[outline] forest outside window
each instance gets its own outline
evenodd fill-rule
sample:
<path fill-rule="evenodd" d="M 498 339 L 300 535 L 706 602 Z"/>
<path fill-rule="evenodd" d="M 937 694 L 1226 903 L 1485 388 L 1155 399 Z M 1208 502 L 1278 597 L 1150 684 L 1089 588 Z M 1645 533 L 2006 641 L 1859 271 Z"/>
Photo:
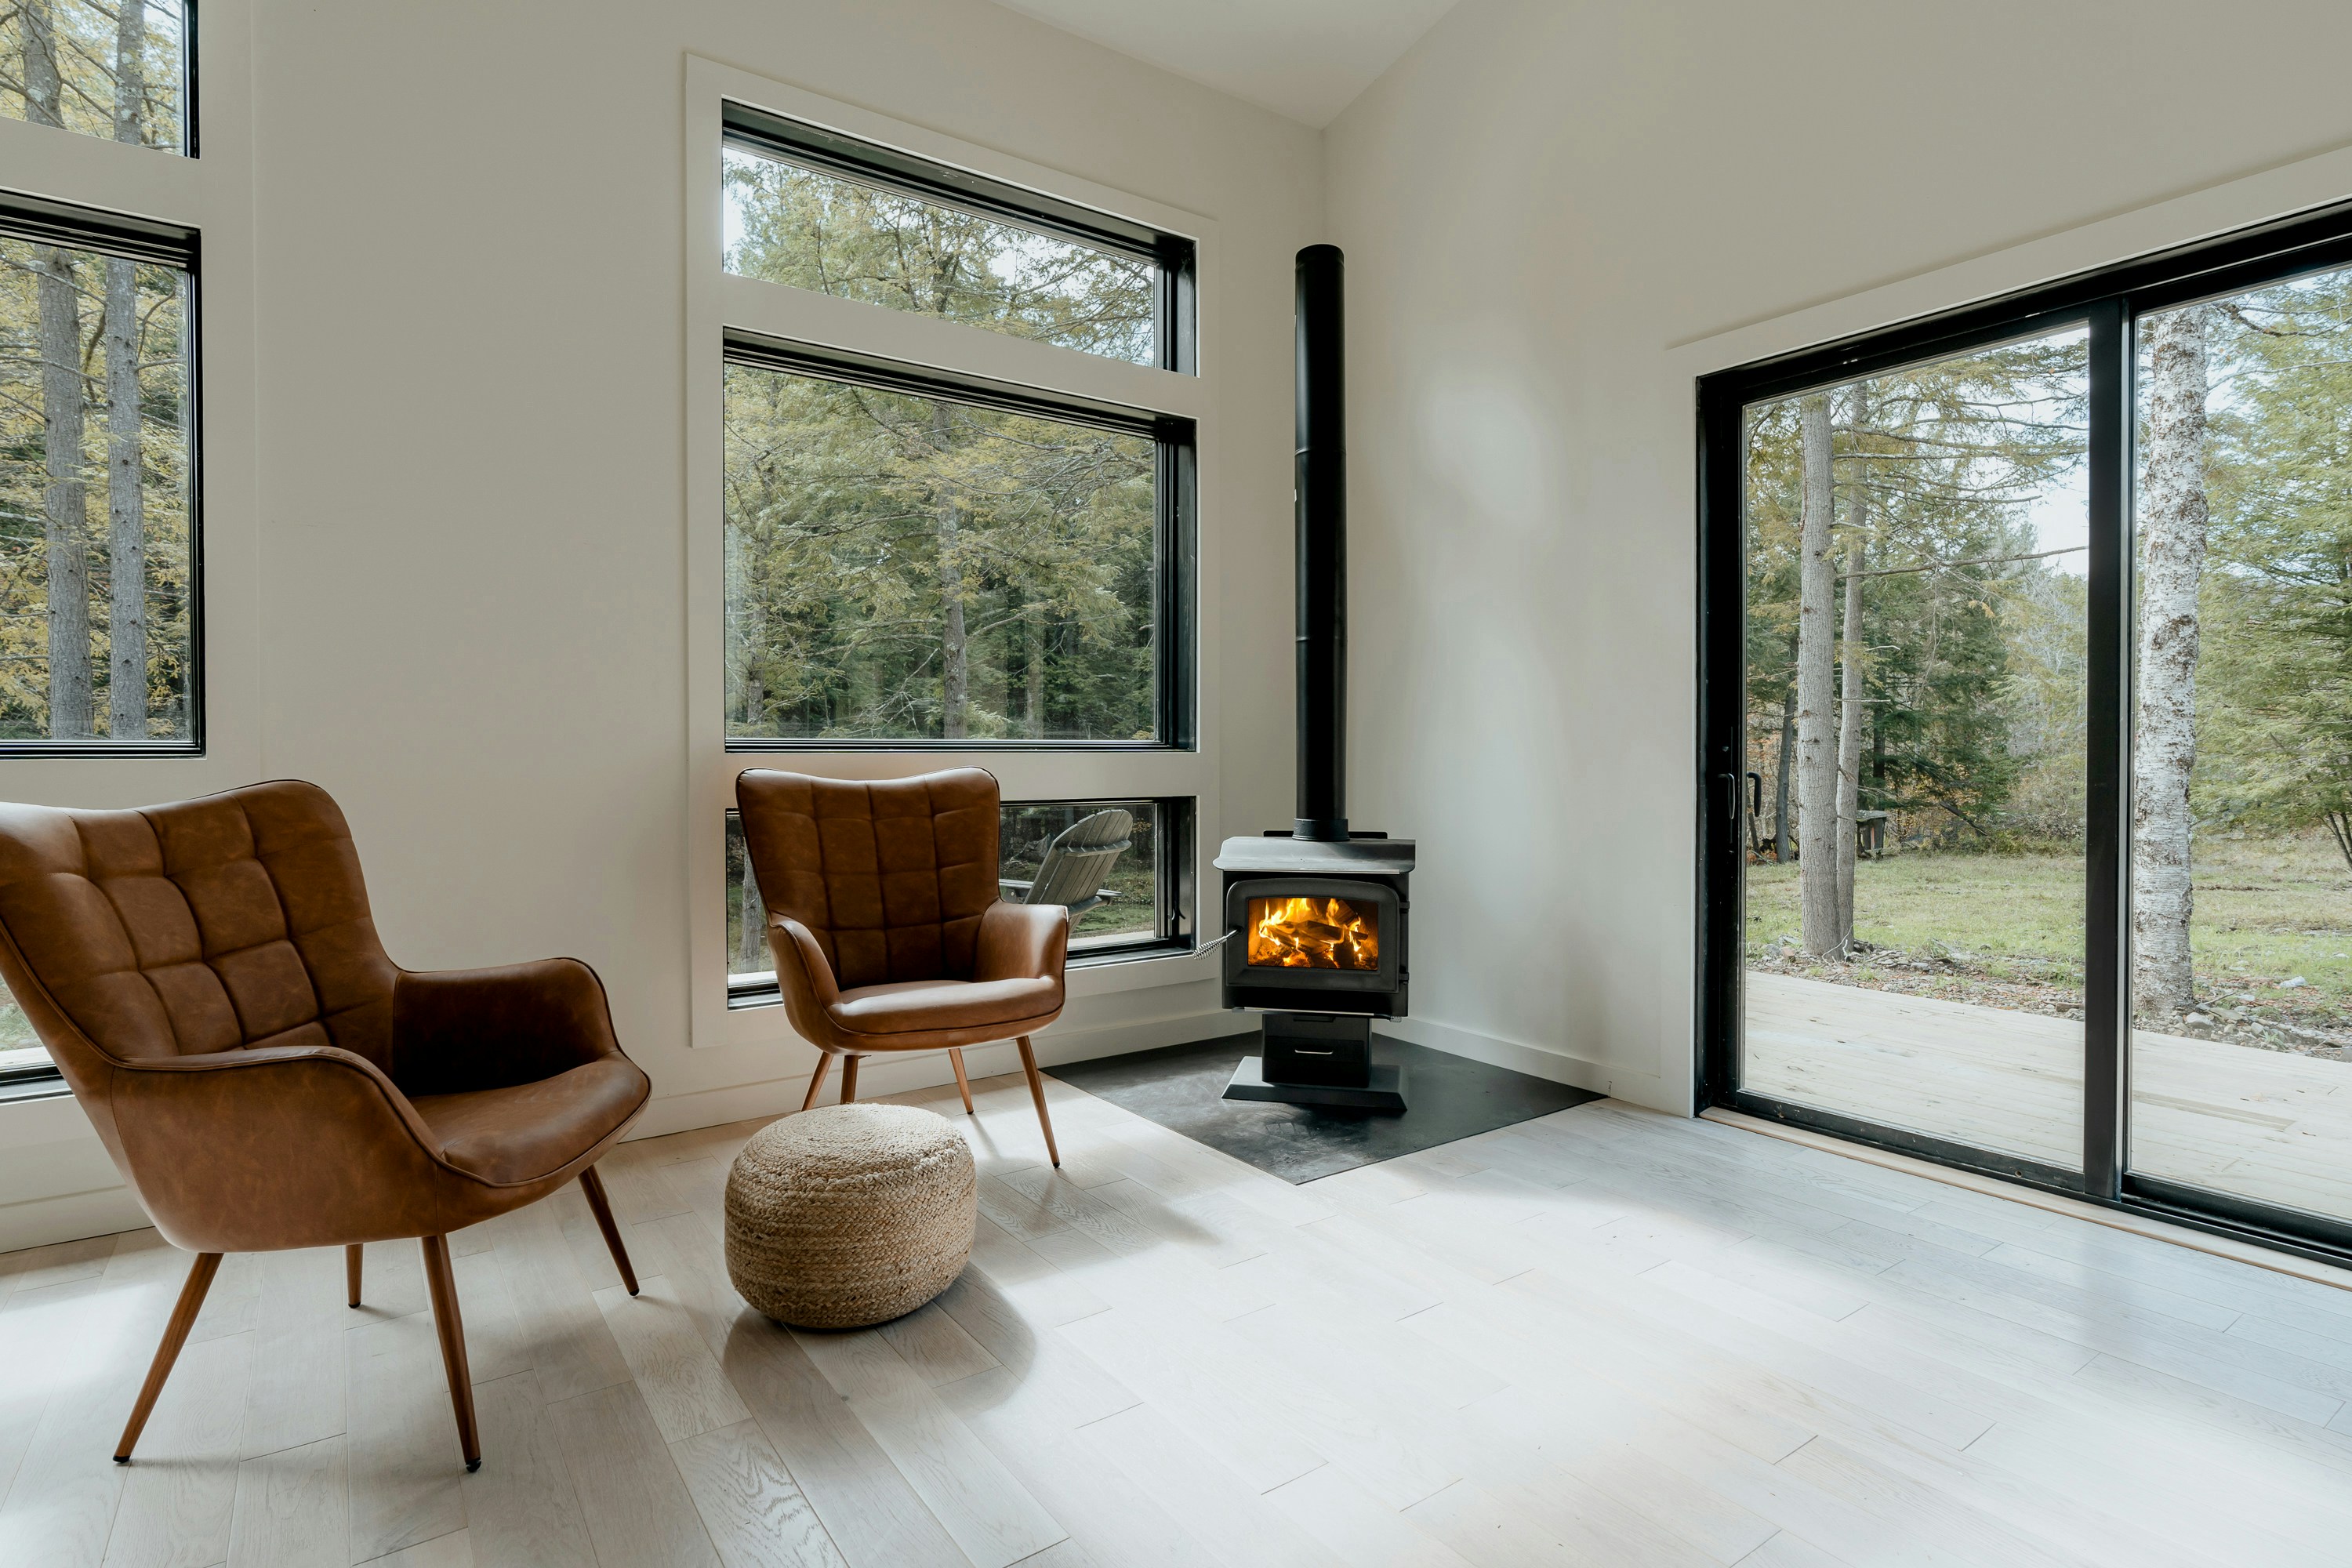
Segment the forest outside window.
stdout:
<path fill-rule="evenodd" d="M 0 326 L 7 349 L 0 366 L 0 752 L 191 750 L 198 738 L 191 239 L 139 242 L 96 230 L 81 244 L 71 222 L 30 213 L 0 216 Z"/>
<path fill-rule="evenodd" d="M 1194 806 L 1189 798 L 1066 801 L 1005 801 L 1000 807 L 1000 895 L 1011 902 L 1056 902 L 1072 910 L 1071 961 L 1080 965 L 1178 951 L 1188 942 L 1190 895 L 1184 880 Z M 766 935 L 767 915 L 750 862 L 739 816 L 730 810 L 726 818 L 726 881 L 729 991 L 730 1005 L 760 1005 L 777 1000 L 776 977 Z"/>
<path fill-rule="evenodd" d="M 730 104 L 723 153 L 724 260 L 729 272 L 960 322 L 1142 365 L 1191 370 L 1192 247 L 1188 241 L 985 178 Z"/>
<path fill-rule="evenodd" d="M 901 377 L 851 379 L 853 368 L 731 348 L 725 374 L 725 736 L 735 750 L 774 744 L 1178 745 L 1189 699 L 1180 684 L 1189 428 L 1177 422 L 1013 399 Z"/>
<path fill-rule="evenodd" d="M 191 152 L 187 131 L 189 13 L 182 0 L 19 0 L 0 13 L 0 116 L 176 153 Z"/>

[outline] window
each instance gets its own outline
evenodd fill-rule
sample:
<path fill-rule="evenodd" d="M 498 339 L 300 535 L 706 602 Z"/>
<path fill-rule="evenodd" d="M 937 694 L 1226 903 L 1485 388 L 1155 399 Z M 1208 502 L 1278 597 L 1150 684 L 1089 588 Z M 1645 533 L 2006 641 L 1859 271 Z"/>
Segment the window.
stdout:
<path fill-rule="evenodd" d="M 1181 577 L 1179 475 L 1190 456 L 1181 425 L 1018 400 L 986 403 L 917 382 L 840 379 L 855 370 L 739 347 L 726 368 L 726 732 L 730 742 L 1171 743 L 1189 706 L 1175 684 L 1170 591 Z"/>
<path fill-rule="evenodd" d="M 7 352 L 0 369 L 0 750 L 189 750 L 197 737 L 195 532 L 193 474 L 192 238 L 140 237 L 38 213 L 0 214 L 0 324 Z"/>
<path fill-rule="evenodd" d="M 20 0 L 0 21 L 0 114 L 26 121 L 173 152 L 188 152 L 186 16 L 180 0 L 117 0 L 110 6 L 86 0 Z"/>
<path fill-rule="evenodd" d="M 1000 890 L 1014 902 L 1059 902 L 1072 910 L 1071 960 L 1076 964 L 1181 949 L 1190 942 L 1192 801 L 1171 800 L 1007 801 L 1001 805 Z M 777 1000 L 773 961 L 766 939 L 766 916 L 737 813 L 726 813 L 726 920 L 730 1005 L 762 1005 Z"/>
<path fill-rule="evenodd" d="M 730 105 L 724 147 L 725 266 L 733 273 L 965 323 L 1140 364 L 1189 370 L 1192 247 L 1185 241 L 992 180 Z"/>
<path fill-rule="evenodd" d="M 1703 854 L 1702 1094 L 1710 1102 L 2341 1262 L 2352 1258 L 2352 1125 L 2331 1111 L 2352 1084 L 2352 208 L 2303 217 L 1701 381 Z"/>
<path fill-rule="evenodd" d="M 1222 764 L 1201 733 L 1201 676 L 1221 651 L 1200 636 L 1213 584 L 1199 573 L 1201 449 L 1219 400 L 1215 370 L 1199 363 L 1196 294 L 1218 256 L 1214 225 L 1156 203 L 690 56 L 686 106 L 688 553 L 688 845 L 694 1045 L 769 1047 L 783 1038 L 760 896 L 731 811 L 734 780 L 747 765 L 856 779 L 982 766 L 1001 782 L 1003 896 L 1071 908 L 1073 1020 L 1087 1028 L 1092 997 L 1198 980 L 1192 912 L 1201 825 L 1216 821 Z"/>

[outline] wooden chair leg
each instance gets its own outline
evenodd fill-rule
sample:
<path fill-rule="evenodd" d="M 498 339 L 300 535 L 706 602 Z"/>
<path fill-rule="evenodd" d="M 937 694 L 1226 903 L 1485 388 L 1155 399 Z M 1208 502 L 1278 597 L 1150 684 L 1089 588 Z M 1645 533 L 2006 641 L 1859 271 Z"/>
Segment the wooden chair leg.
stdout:
<path fill-rule="evenodd" d="M 592 1166 L 582 1172 L 579 1180 L 614 1263 L 629 1295 L 637 1296 L 639 1286 L 624 1242 L 613 1215 L 605 1190 L 597 1171 Z"/>
<path fill-rule="evenodd" d="M 860 1057 L 856 1055 L 845 1055 L 843 1071 L 842 1088 L 839 1104 L 855 1103 Z"/>
<path fill-rule="evenodd" d="M 363 1267 L 363 1247 L 362 1244 L 349 1244 L 346 1248 L 346 1266 L 348 1306 L 353 1309 L 361 1307 L 362 1299 L 362 1289 Z"/>
<path fill-rule="evenodd" d="M 951 1047 L 948 1052 L 967 1115 L 974 1114 L 974 1106 L 965 1064 L 961 1048 Z"/>
<path fill-rule="evenodd" d="M 820 1053 L 819 1062 L 813 1075 L 801 1109 L 806 1110 L 814 1107 L 832 1068 L 834 1058 L 831 1052 Z"/>
<path fill-rule="evenodd" d="M 1058 1169 L 1059 1160 L 1041 1077 L 1035 1062 L 1030 1038 L 1024 1036 L 1018 1039 L 1018 1049 L 1032 1093 L 1052 1164 Z"/>
<path fill-rule="evenodd" d="M 195 1321 L 222 1260 L 220 1253 L 200 1253 L 195 1257 L 113 1458 L 118 1464 L 130 1464 L 132 1451 Z"/>
<path fill-rule="evenodd" d="M 446 1237 L 435 1236 L 420 1238 L 433 1310 L 466 1468 L 470 1472 L 479 1469 L 481 1456 L 463 1328 Z"/>

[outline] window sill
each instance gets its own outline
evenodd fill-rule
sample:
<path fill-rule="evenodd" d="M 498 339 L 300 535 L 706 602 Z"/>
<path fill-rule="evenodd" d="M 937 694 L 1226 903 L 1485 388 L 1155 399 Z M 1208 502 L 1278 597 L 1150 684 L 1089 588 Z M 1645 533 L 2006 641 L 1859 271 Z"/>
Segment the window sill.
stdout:
<path fill-rule="evenodd" d="M 1072 996 L 1085 996 L 1162 984 L 1181 984 L 1210 976 L 1204 973 L 1181 973 L 1181 962 L 1205 955 L 1190 936 L 1150 944 L 1071 954 L 1065 966 Z M 781 994 L 771 984 L 730 991 L 727 1005 L 730 1012 L 781 1006 Z"/>

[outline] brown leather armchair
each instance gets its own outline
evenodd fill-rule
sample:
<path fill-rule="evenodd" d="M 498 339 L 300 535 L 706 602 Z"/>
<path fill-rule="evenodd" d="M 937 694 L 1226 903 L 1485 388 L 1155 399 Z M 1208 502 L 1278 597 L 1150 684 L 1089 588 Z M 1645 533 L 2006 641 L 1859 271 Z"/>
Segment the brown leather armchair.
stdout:
<path fill-rule="evenodd" d="M 386 957 L 373 926 L 354 845 L 334 801 L 310 784 L 278 782 L 143 810 L 87 811 L 0 804 L 0 972 L 140 1200 L 167 1240 L 197 1255 L 114 1458 L 127 1461 L 226 1252 L 345 1246 L 351 1305 L 360 1305 L 362 1243 L 419 1237 L 464 1458 L 470 1471 L 481 1462 L 463 1334 L 446 1238 L 451 1232 L 531 1203 L 579 1179 L 630 1293 L 638 1288 L 593 1164 L 645 1108 L 650 1081 L 617 1047 L 600 981 L 572 959 L 436 974 L 402 971 Z"/>
<path fill-rule="evenodd" d="M 1064 1007 L 1068 910 L 1001 901 L 999 887 L 999 788 L 982 769 L 961 769 L 897 781 L 851 784 L 768 770 L 739 773 L 735 792 L 747 847 L 769 915 L 769 937 L 788 1017 L 798 1034 L 823 1051 L 802 1109 L 814 1106 L 835 1056 L 844 1058 L 842 1100 L 854 1100 L 859 1060 L 870 1053 L 946 1049 L 968 1112 L 973 1110 L 962 1047 L 1015 1038 L 1051 1161 L 1060 1163 L 1029 1036 L 1053 1023 Z"/>

